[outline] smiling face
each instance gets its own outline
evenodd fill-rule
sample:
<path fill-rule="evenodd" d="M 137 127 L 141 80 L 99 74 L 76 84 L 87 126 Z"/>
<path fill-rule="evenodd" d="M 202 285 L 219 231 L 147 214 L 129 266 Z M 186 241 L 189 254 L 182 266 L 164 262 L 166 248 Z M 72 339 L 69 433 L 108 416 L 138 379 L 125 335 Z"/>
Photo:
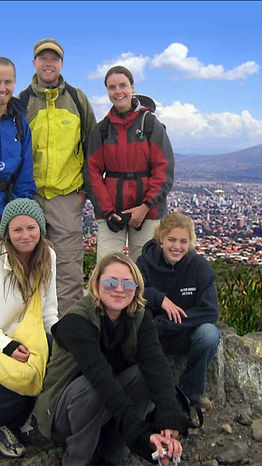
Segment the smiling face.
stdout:
<path fill-rule="evenodd" d="M 164 235 L 161 239 L 162 249 L 165 256 L 168 261 L 173 265 L 178 262 L 188 253 L 190 246 L 190 238 L 188 230 L 184 228 L 177 227 L 172 229 L 168 234 Z"/>
<path fill-rule="evenodd" d="M 121 73 L 113 73 L 108 77 L 106 85 L 108 92 L 110 100 L 117 110 L 121 113 L 129 111 L 131 107 L 132 93 L 134 88 L 131 84 L 128 78 L 125 74 Z"/>
<path fill-rule="evenodd" d="M 116 320 L 120 315 L 122 310 L 128 306 L 132 301 L 136 292 L 124 291 L 120 283 L 114 290 L 106 291 L 101 283 L 105 279 L 110 278 L 114 278 L 121 281 L 124 280 L 134 280 L 131 271 L 127 265 L 115 262 L 105 267 L 104 271 L 101 276 L 99 280 L 98 286 L 98 290 L 100 298 L 105 307 L 106 312 L 111 320 Z"/>
<path fill-rule="evenodd" d="M 0 65 L 0 115 L 2 115 L 7 112 L 6 111 L 8 103 L 13 95 L 14 88 L 15 84 L 15 73 L 14 69 L 12 65 Z"/>
<path fill-rule="evenodd" d="M 63 65 L 63 61 L 56 52 L 49 50 L 45 50 L 36 56 L 36 57 L 33 61 L 34 66 L 36 71 L 38 83 L 41 87 L 48 87 L 51 85 L 55 86 L 58 85 L 59 81 L 60 72 Z"/>
<path fill-rule="evenodd" d="M 38 223 L 31 217 L 27 215 L 18 215 L 12 219 L 9 223 L 8 230 L 9 238 L 11 242 L 14 247 L 20 254 L 25 260 L 30 258 L 34 249 L 37 245 L 40 239 L 40 229 Z"/>

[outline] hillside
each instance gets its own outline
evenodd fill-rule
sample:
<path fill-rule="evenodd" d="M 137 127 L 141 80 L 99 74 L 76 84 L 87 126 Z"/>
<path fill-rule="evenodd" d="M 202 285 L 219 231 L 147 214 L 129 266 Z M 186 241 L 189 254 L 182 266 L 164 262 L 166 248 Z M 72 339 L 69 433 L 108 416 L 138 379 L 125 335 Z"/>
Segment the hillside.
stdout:
<path fill-rule="evenodd" d="M 262 182 L 262 144 L 239 151 L 225 154 L 212 155 L 208 156 L 207 155 L 199 156 L 201 155 L 189 156 L 175 153 L 176 166 L 175 167 L 175 175 L 176 179 L 211 180 L 242 182 Z"/>

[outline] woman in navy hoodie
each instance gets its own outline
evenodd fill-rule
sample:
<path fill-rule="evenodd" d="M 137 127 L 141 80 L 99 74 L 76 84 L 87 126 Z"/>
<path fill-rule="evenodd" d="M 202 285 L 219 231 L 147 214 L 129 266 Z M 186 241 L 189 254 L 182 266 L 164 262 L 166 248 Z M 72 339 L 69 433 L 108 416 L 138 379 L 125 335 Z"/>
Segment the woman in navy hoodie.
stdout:
<path fill-rule="evenodd" d="M 16 77 L 15 65 L 12 61 L 4 57 L 0 57 L 0 219 L 6 204 L 14 198 L 33 198 L 36 190 L 35 183 L 33 177 L 33 167 L 31 133 L 25 116 L 26 112 L 26 107 L 24 103 L 13 96 Z"/>
<path fill-rule="evenodd" d="M 194 248 L 196 238 L 192 219 L 178 212 L 164 216 L 161 225 L 155 229 L 154 238 L 150 240 L 143 246 L 142 255 L 136 260 L 145 280 L 145 296 L 148 307 L 154 315 L 161 343 L 165 352 L 176 356 L 187 355 L 187 362 L 185 370 L 180 377 L 179 384 L 190 400 L 201 408 L 211 408 L 211 402 L 204 395 L 206 370 L 215 356 L 220 338 L 220 333 L 215 325 L 218 317 L 218 304 L 214 272 L 208 261 L 201 255 L 196 252 Z"/>

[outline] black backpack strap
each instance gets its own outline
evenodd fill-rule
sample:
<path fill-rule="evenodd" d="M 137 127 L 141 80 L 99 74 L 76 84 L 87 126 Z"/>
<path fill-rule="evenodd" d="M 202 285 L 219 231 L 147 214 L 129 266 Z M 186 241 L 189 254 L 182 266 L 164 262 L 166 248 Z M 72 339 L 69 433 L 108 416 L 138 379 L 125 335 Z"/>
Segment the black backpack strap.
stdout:
<path fill-rule="evenodd" d="M 136 130 L 136 136 L 137 134 L 139 140 L 144 140 L 144 135 L 148 141 L 150 139 L 152 133 L 156 116 L 153 114 L 148 110 L 146 110 L 143 114 L 141 123 L 141 127 Z"/>
<path fill-rule="evenodd" d="M 81 130 L 80 128 L 81 136 L 81 143 L 83 144 L 84 141 L 86 136 L 85 131 L 84 114 L 83 109 L 79 101 L 76 89 L 72 86 L 65 82 L 65 89 L 68 91 L 76 106 L 80 116 L 80 120 Z"/>
<path fill-rule="evenodd" d="M 101 123 L 100 127 L 100 131 L 101 135 L 102 143 L 104 143 L 104 141 L 108 135 L 109 126 L 110 122 L 108 116 L 105 116 Z"/>
<path fill-rule="evenodd" d="M 36 96 L 32 89 L 31 85 L 29 85 L 26 89 L 19 94 L 19 99 L 21 99 L 26 105 L 27 107 L 29 101 L 30 95 Z"/>
<path fill-rule="evenodd" d="M 23 139 L 24 133 L 22 119 L 23 118 L 19 115 L 18 115 L 14 117 L 14 121 L 17 129 L 17 133 L 15 139 L 17 141 L 21 141 Z"/>
<path fill-rule="evenodd" d="M 189 399 L 181 388 L 177 384 L 175 388 L 176 390 L 176 398 L 180 405 L 181 405 L 183 412 L 187 415 L 188 419 L 188 425 L 189 427 L 194 429 L 199 428 L 203 425 L 203 413 L 201 409 L 197 404 L 191 403 Z M 191 409 L 194 408 L 198 418 L 198 423 L 193 422 L 191 416 Z"/>

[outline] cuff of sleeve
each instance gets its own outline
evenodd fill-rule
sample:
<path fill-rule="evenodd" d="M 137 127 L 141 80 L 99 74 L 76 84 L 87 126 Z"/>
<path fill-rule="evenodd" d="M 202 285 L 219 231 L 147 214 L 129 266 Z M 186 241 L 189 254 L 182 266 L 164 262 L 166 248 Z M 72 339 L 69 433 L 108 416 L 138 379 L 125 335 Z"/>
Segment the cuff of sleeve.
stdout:
<path fill-rule="evenodd" d="M 11 356 L 14 351 L 18 348 L 21 343 L 14 340 L 13 340 L 3 349 L 3 353 L 9 356 Z"/>
<path fill-rule="evenodd" d="M 154 421 L 159 430 L 167 429 L 174 429 L 179 431 L 182 435 L 186 436 L 189 425 L 189 420 L 188 416 L 182 409 L 179 403 L 175 400 L 171 401 L 161 402 L 156 405 L 155 412 L 155 417 Z"/>
<path fill-rule="evenodd" d="M 152 207 L 152 203 L 151 203 L 148 201 L 143 201 L 143 205 L 144 204 L 150 209 Z"/>

